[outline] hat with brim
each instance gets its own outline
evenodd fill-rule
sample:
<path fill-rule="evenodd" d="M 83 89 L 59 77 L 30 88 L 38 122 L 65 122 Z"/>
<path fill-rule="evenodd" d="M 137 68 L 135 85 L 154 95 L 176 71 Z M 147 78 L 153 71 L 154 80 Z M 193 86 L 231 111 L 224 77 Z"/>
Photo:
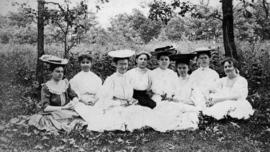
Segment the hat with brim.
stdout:
<path fill-rule="evenodd" d="M 153 53 L 152 51 L 151 54 L 157 56 L 157 57 L 162 55 L 169 56 L 170 56 L 177 53 L 177 50 L 172 46 L 166 46 L 164 47 L 156 48 Z"/>
<path fill-rule="evenodd" d="M 58 65 L 65 65 L 69 62 L 68 61 L 67 59 L 60 58 L 56 56 L 50 55 L 42 55 L 39 59 L 44 62 L 49 64 Z"/>
<path fill-rule="evenodd" d="M 151 54 L 149 52 L 143 51 L 139 51 L 141 52 L 136 53 L 136 58 L 140 57 L 139 56 L 144 54 L 145 55 L 146 55 L 149 60 L 151 58 Z"/>
<path fill-rule="evenodd" d="M 170 56 L 171 60 L 176 61 L 176 65 L 181 63 L 189 65 L 190 61 L 191 60 L 197 55 L 193 53 L 194 54 L 178 54 L 172 55 Z"/>
<path fill-rule="evenodd" d="M 122 59 L 120 58 L 128 58 L 134 55 L 135 53 L 135 51 L 129 50 L 118 50 L 114 51 L 110 51 L 108 54 L 110 57 Z"/>
<path fill-rule="evenodd" d="M 205 54 L 209 56 L 210 58 L 211 56 L 211 52 L 215 49 L 213 49 L 206 47 L 200 47 L 202 48 L 197 48 L 195 51 L 197 55 L 198 58 L 200 55 Z"/>

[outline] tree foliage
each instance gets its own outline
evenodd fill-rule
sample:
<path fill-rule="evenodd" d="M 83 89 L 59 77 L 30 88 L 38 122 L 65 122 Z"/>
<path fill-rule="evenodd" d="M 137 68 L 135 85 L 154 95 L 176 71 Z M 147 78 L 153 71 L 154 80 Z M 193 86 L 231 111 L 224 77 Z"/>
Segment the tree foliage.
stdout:
<path fill-rule="evenodd" d="M 162 26 L 161 22 L 157 21 L 153 21 L 147 18 L 143 13 L 138 10 L 134 10 L 132 14 L 131 15 L 127 14 L 122 14 L 118 15 L 111 20 L 111 26 L 109 27 L 109 31 L 112 36 L 112 37 L 117 38 L 121 41 L 124 42 L 134 42 L 139 44 L 140 43 L 147 43 L 151 41 L 152 39 L 157 38 L 159 34 L 162 27 Z"/>

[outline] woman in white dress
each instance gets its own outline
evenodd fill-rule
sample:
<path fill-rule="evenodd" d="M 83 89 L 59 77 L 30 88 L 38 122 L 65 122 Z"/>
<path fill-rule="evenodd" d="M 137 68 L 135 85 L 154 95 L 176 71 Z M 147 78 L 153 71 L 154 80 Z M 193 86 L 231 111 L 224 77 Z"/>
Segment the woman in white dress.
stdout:
<path fill-rule="evenodd" d="M 199 48 L 195 51 L 197 54 L 197 62 L 198 62 L 200 67 L 196 70 L 192 72 L 192 73 L 190 76 L 190 81 L 192 89 L 196 92 L 200 92 L 194 94 L 198 96 L 197 98 L 200 98 L 201 95 L 198 94 L 203 94 L 203 96 L 200 100 L 196 100 L 195 105 L 202 110 L 203 109 L 206 107 L 204 98 L 206 98 L 210 95 L 209 94 L 213 89 L 216 83 L 216 82 L 219 78 L 219 76 L 217 72 L 209 67 L 211 56 L 211 52 L 212 50 L 208 48 Z"/>
<path fill-rule="evenodd" d="M 91 55 L 87 54 L 83 54 L 78 57 L 78 59 L 81 67 L 81 71 L 73 77 L 70 81 L 71 88 L 78 94 L 79 100 L 80 102 L 77 103 L 75 107 L 76 112 L 87 122 L 88 122 L 88 128 L 93 128 L 94 131 L 99 131 L 99 129 L 101 129 L 98 124 L 103 122 L 99 121 L 102 116 L 102 111 L 101 106 L 98 102 L 97 104 L 98 98 L 98 93 L 102 85 L 102 81 L 100 77 L 99 77 L 91 71 L 92 59 Z"/>
<path fill-rule="evenodd" d="M 95 73 L 91 72 L 92 58 L 89 54 L 83 54 L 78 57 L 78 59 L 81 67 L 81 71 L 78 73 L 70 80 L 70 84 L 73 90 L 78 94 L 79 98 L 80 101 L 88 105 L 93 105 L 97 102 L 98 98 L 97 97 L 97 93 L 102 85 L 102 81 L 100 77 L 98 77 Z"/>
<path fill-rule="evenodd" d="M 154 108 L 151 118 L 148 125 L 158 131 L 164 132 L 170 130 L 197 129 L 197 124 L 198 118 L 194 117 L 190 118 L 187 114 L 187 109 L 179 104 L 175 102 L 175 97 L 178 85 L 178 78 L 176 73 L 172 70 L 168 69 L 170 62 L 170 56 L 176 53 L 176 50 L 170 46 L 165 47 L 156 49 L 153 54 L 157 56 L 158 64 L 159 62 L 159 67 L 150 72 L 151 85 L 151 89 L 154 94 L 152 98 L 157 104 L 156 108 Z"/>
<path fill-rule="evenodd" d="M 133 98 L 133 86 L 130 80 L 126 74 L 128 67 L 129 58 L 136 52 L 129 50 L 119 50 L 117 51 L 112 51 L 107 54 L 112 57 L 113 57 L 113 61 L 116 67 L 116 72 L 107 78 L 104 83 L 102 87 L 100 95 L 100 99 L 102 103 L 103 111 L 103 116 L 101 119 L 103 122 L 103 126 L 102 126 L 104 130 L 113 130 L 132 131 L 135 129 L 139 129 L 145 126 L 145 121 L 144 123 L 145 116 L 151 109 L 141 106 L 135 105 L 138 101 Z"/>
<path fill-rule="evenodd" d="M 157 104 L 157 105 L 163 101 L 166 100 L 172 100 L 175 94 L 177 86 L 177 74 L 172 70 L 168 68 L 170 64 L 170 56 L 174 54 L 176 54 L 176 50 L 171 46 L 166 46 L 168 47 L 164 47 L 155 49 L 155 50 L 156 51 L 151 53 L 156 56 L 158 61 L 159 66 L 155 69 L 150 72 L 151 88 L 151 89 L 154 94 L 152 98 Z"/>
<path fill-rule="evenodd" d="M 137 99 L 139 105 L 148 107 L 152 109 L 156 106 L 156 104 L 150 97 L 147 93 L 149 90 L 151 85 L 149 73 L 150 73 L 150 71 L 147 67 L 147 63 L 149 60 L 151 56 L 150 53 L 143 51 L 136 54 L 136 59 L 137 67 L 130 70 L 127 73 L 128 78 L 130 79 L 133 86 L 134 90 L 133 98 Z"/>
<path fill-rule="evenodd" d="M 248 94 L 248 84 L 247 80 L 243 77 L 239 75 L 239 72 L 237 68 L 237 63 L 234 59 L 230 58 L 228 58 L 223 61 L 224 71 L 226 75 L 226 77 L 221 78 L 218 82 L 217 88 L 215 92 L 211 94 L 210 94 L 209 98 L 207 102 L 208 108 L 202 111 L 204 115 L 210 116 L 218 120 L 225 118 L 228 116 L 239 119 L 248 119 L 254 112 L 251 105 L 246 99 L 246 98 Z"/>
<path fill-rule="evenodd" d="M 193 90 L 191 86 L 190 80 L 189 69 L 190 60 L 194 58 L 195 56 L 195 54 L 177 54 L 177 55 L 170 56 L 172 60 L 176 61 L 175 66 L 178 76 L 178 83 L 176 91 L 176 94 L 174 98 L 176 103 L 177 102 L 185 105 L 182 106 L 184 106 L 188 109 L 192 110 L 197 111 L 197 107 L 196 109 L 194 100 L 196 99 L 194 95 L 193 94 Z"/>

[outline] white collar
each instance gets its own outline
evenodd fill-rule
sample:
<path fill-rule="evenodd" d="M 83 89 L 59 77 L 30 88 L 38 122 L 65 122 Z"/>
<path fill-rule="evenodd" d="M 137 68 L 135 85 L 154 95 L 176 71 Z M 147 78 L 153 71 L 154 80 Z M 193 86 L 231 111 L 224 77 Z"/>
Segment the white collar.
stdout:
<path fill-rule="evenodd" d="M 125 74 L 126 73 L 122 74 L 117 71 L 116 70 L 115 75 L 121 77 L 125 76 Z"/>
<path fill-rule="evenodd" d="M 209 66 L 205 67 L 200 67 L 200 70 L 203 71 L 209 70 Z"/>
<path fill-rule="evenodd" d="M 163 72 L 169 71 L 168 70 L 168 68 L 164 69 L 161 69 L 159 66 L 158 68 L 159 70 Z"/>
<path fill-rule="evenodd" d="M 182 77 L 180 76 L 178 77 L 182 80 L 187 80 L 191 77 L 190 76 L 188 73 L 186 77 Z"/>
<path fill-rule="evenodd" d="M 57 84 L 51 80 L 47 81 L 46 84 L 46 85 L 51 93 L 57 94 L 59 95 L 66 91 L 69 85 L 68 80 L 66 79 L 62 80 L 60 80 L 58 84 Z M 57 86 L 60 88 L 55 87 Z"/>
<path fill-rule="evenodd" d="M 143 73 L 145 73 L 150 70 L 146 69 L 148 68 L 142 69 L 138 67 L 136 68 L 135 68 L 138 72 Z"/>

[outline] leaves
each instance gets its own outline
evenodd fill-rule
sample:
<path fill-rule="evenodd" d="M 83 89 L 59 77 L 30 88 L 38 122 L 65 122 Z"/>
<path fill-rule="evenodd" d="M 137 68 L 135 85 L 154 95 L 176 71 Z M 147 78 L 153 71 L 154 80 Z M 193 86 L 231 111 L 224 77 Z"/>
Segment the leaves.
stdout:
<path fill-rule="evenodd" d="M 3 131 L 5 128 L 5 126 L 1 124 L 0 125 L 0 131 Z"/>
<path fill-rule="evenodd" d="M 59 146 L 57 147 L 53 146 L 49 151 L 50 152 L 57 152 L 61 151 L 65 149 L 65 148 L 64 144 L 63 146 Z"/>
<path fill-rule="evenodd" d="M 45 147 L 40 144 L 37 145 L 33 148 L 37 150 L 41 150 Z"/>

